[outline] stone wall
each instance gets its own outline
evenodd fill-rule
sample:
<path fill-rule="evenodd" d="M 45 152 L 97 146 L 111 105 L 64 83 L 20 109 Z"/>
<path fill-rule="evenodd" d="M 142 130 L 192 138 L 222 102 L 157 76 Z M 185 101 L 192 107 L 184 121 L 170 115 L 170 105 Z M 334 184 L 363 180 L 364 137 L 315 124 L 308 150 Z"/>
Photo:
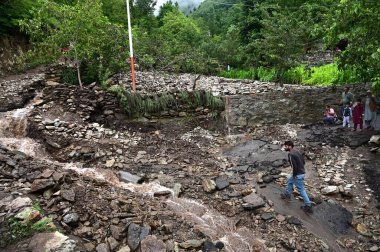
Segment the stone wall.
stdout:
<path fill-rule="evenodd" d="M 151 94 L 163 92 L 178 92 L 178 90 L 193 90 L 195 82 L 195 90 L 206 90 L 211 91 L 214 95 L 223 97 L 225 102 L 226 107 L 224 113 L 225 119 L 228 127 L 234 131 L 265 124 L 279 124 L 294 123 L 305 124 L 321 122 L 325 106 L 330 103 L 338 113 L 338 102 L 341 96 L 343 86 L 333 87 L 316 87 L 284 84 L 286 85 L 281 86 L 275 83 L 254 81 L 252 80 L 238 80 L 223 78 L 212 76 L 199 76 L 192 74 L 182 74 L 172 75 L 156 72 L 137 72 L 136 76 L 138 92 L 145 94 Z M 365 98 L 366 90 L 370 88 L 370 84 L 364 85 L 351 85 L 351 90 L 355 97 Z M 131 79 L 129 75 L 119 75 L 114 78 L 114 83 L 130 88 Z"/>
<path fill-rule="evenodd" d="M 276 90 L 269 92 L 258 94 L 228 96 L 224 97 L 226 106 L 225 115 L 226 120 L 229 127 L 234 130 L 242 129 L 248 127 L 253 127 L 265 124 L 281 124 L 292 123 L 305 124 L 321 122 L 322 121 L 325 105 L 331 104 L 338 114 L 338 103 L 342 91 L 342 87 L 316 88 L 297 88 L 285 85 L 283 90 Z M 369 89 L 369 85 L 359 85 L 355 86 L 351 86 L 351 90 L 355 97 L 364 99 L 367 89 Z"/>

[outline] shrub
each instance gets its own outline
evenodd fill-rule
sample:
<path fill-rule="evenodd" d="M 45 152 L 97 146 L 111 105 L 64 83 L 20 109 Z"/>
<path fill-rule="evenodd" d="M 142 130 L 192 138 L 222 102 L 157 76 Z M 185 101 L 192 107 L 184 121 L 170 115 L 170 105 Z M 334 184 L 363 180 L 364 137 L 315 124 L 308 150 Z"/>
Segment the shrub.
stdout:
<path fill-rule="evenodd" d="M 178 97 L 168 93 L 162 93 L 151 96 L 143 96 L 139 94 L 135 93 L 126 92 L 121 86 L 117 85 L 112 85 L 108 90 L 116 95 L 121 105 L 126 113 L 131 117 L 137 117 L 146 113 L 157 113 L 166 110 L 170 108 L 179 107 L 179 105 L 183 105 L 193 109 L 197 107 L 206 107 L 212 110 L 224 110 L 224 105 L 223 100 L 219 97 L 213 96 L 211 92 L 207 91 L 203 91 L 187 92 L 183 91 L 179 93 Z"/>
<path fill-rule="evenodd" d="M 288 70 L 284 73 L 284 82 L 286 83 L 297 84 L 301 84 L 303 80 L 304 79 L 309 77 L 310 72 L 306 70 L 304 65 L 300 65 L 300 66 L 295 67 Z"/>

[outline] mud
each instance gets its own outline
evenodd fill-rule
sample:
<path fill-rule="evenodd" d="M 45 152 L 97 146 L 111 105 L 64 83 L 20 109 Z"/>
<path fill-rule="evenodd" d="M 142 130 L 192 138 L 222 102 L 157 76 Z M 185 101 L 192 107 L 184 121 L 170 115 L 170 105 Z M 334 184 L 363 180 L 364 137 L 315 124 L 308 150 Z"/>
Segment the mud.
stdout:
<path fill-rule="evenodd" d="M 105 97 L 111 97 L 91 86 L 89 91 L 78 91 L 75 87 L 61 86 L 55 87 L 45 87 L 40 102 L 27 112 L 13 111 L 1 115 L 0 184 L 0 196 L 29 195 L 40 204 L 46 213 L 51 214 L 63 233 L 77 236 L 93 251 L 96 246 L 105 242 L 111 237 L 117 241 L 117 249 L 127 244 L 128 230 L 126 226 L 132 223 L 148 228 L 150 233 L 165 243 L 170 252 L 180 248 L 185 251 L 200 251 L 201 247 L 186 247 L 189 241 L 207 239 L 213 242 L 222 241 L 226 247 L 222 251 L 363 251 L 369 249 L 378 238 L 379 215 L 375 199 L 379 194 L 377 168 L 379 163 L 378 154 L 371 154 L 367 142 L 373 133 L 363 132 L 359 134 L 333 127 L 318 125 L 265 125 L 240 135 L 225 135 L 229 125 L 222 124 L 223 118 L 196 117 L 192 118 L 153 119 L 146 121 L 130 121 L 119 115 L 118 104 L 107 104 L 115 112 L 113 116 L 106 116 L 101 105 Z M 280 149 L 284 139 L 293 139 L 308 159 L 306 187 L 314 203 L 314 214 L 306 214 L 300 208 L 302 202 L 296 193 L 291 202 L 282 201 L 279 196 L 286 183 L 286 176 L 290 171 L 287 162 L 287 154 Z M 58 193 L 47 197 L 45 187 L 30 194 L 31 186 L 42 180 L 54 181 L 51 193 Z M 141 178 L 142 184 L 120 182 L 118 171 L 125 171 Z M 246 206 L 245 197 L 253 194 L 262 199 L 264 204 L 257 208 Z M 74 225 L 64 224 L 63 217 L 68 213 L 77 213 L 81 219 Z M 207 192 L 204 187 L 205 180 L 213 180 L 219 188 Z M 369 232 L 364 235 L 354 231 L 357 223 L 365 224 Z M 338 191 L 330 195 L 320 193 L 327 186 L 336 186 Z M 288 220 L 297 218 L 301 225 L 294 224 Z M 72 199 L 71 191 L 75 192 Z"/>

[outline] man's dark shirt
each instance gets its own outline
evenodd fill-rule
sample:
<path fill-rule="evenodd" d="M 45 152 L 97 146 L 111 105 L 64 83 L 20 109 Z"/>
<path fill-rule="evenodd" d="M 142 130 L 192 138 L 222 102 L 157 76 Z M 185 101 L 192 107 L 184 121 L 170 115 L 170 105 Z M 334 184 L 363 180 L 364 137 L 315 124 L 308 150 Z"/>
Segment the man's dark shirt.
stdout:
<path fill-rule="evenodd" d="M 293 148 L 293 149 L 289 151 L 288 158 L 291 166 L 293 170 L 293 177 L 294 177 L 301 174 L 305 174 L 305 170 L 304 165 L 305 165 L 305 161 L 303 156 L 299 150 Z"/>

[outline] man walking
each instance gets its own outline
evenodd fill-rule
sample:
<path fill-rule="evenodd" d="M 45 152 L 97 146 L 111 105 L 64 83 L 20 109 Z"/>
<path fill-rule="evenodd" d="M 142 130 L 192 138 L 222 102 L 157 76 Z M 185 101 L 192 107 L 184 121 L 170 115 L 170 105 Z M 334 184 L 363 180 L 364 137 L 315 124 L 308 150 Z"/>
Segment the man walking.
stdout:
<path fill-rule="evenodd" d="M 298 191 L 302 197 L 304 201 L 305 205 L 300 207 L 306 212 L 312 213 L 312 209 L 311 202 L 305 190 L 304 184 L 305 172 L 305 162 L 303 156 L 299 150 L 294 148 L 294 145 L 292 141 L 286 141 L 283 145 L 285 149 L 288 153 L 288 159 L 290 164 L 292 168 L 292 174 L 288 178 L 287 184 L 287 188 L 285 193 L 281 194 L 281 198 L 286 199 L 290 199 L 293 191 L 293 185 L 295 185 Z"/>

